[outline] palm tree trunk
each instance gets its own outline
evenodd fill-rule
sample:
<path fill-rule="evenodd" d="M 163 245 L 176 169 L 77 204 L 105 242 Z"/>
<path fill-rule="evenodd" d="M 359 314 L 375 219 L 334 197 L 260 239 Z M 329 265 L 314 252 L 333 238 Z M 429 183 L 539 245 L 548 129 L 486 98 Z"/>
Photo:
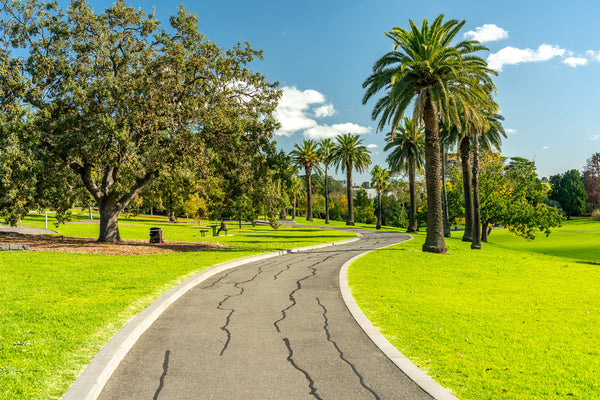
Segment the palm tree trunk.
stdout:
<path fill-rule="evenodd" d="M 311 172 L 312 168 L 308 167 L 305 167 L 306 176 L 307 188 L 307 208 L 306 217 L 307 221 L 313 221 L 312 204 L 312 193 L 311 176 Z"/>
<path fill-rule="evenodd" d="M 292 208 L 293 206 L 292 215 L 292 220 L 295 221 L 296 213 L 296 209 L 297 199 L 295 195 L 294 198 L 293 203 Z"/>
<path fill-rule="evenodd" d="M 326 164 L 325 169 L 325 219 L 325 223 L 328 224 L 330 223 L 329 215 L 328 186 L 328 169 Z"/>
<path fill-rule="evenodd" d="M 480 204 L 478 180 L 479 170 L 479 160 L 478 156 L 479 148 L 479 142 L 478 135 L 474 134 L 473 153 L 472 179 L 473 199 L 473 217 L 472 240 L 471 249 L 481 249 L 481 225 Z"/>
<path fill-rule="evenodd" d="M 354 221 L 353 204 L 352 179 L 352 166 L 347 164 L 346 166 L 347 178 L 347 189 L 348 213 L 348 217 L 346 225 L 351 226 L 355 225 Z"/>
<path fill-rule="evenodd" d="M 377 222 L 376 229 L 379 230 L 381 229 L 382 221 L 381 223 L 382 218 L 381 199 L 381 193 L 378 189 L 378 218 Z"/>
<path fill-rule="evenodd" d="M 429 95 L 425 101 L 424 114 L 425 136 L 425 163 L 428 213 L 427 211 L 427 229 L 425 242 L 422 247 L 423 252 L 428 252 L 445 254 L 447 251 L 444 238 L 441 193 L 441 186 L 440 145 L 438 127 L 438 119 Z"/>
<path fill-rule="evenodd" d="M 471 179 L 470 152 L 470 143 L 469 136 L 465 135 L 460 142 L 460 153 L 462 172 L 464 190 L 465 212 L 465 229 L 462 241 L 472 242 L 473 211 L 473 203 Z"/>
<path fill-rule="evenodd" d="M 406 233 L 418 233 L 418 226 L 416 216 L 416 191 L 415 174 L 415 170 L 414 165 L 411 165 L 408 172 L 409 176 L 409 190 L 410 202 L 409 221 L 409 225 Z"/>
<path fill-rule="evenodd" d="M 442 188 L 442 194 L 443 216 L 443 221 L 444 237 L 450 238 L 451 236 L 449 222 L 448 202 L 447 198 L 445 168 L 446 154 L 446 150 L 444 146 L 442 146 L 441 163 Z"/>

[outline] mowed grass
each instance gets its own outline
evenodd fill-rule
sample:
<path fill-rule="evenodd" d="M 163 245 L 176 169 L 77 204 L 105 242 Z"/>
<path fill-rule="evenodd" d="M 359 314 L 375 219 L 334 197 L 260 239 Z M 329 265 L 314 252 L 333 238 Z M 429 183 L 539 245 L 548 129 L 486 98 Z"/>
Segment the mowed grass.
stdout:
<path fill-rule="evenodd" d="M 131 318 L 167 290 L 188 277 L 215 264 L 260 253 L 346 239 L 355 236 L 351 233 L 299 228 L 284 228 L 274 230 L 267 226 L 243 225 L 243 230 L 237 230 L 237 224 L 229 224 L 229 236 L 200 238 L 197 224 L 171 224 L 159 221 L 123 220 L 120 225 L 122 238 L 127 239 L 148 239 L 148 227 L 162 226 L 167 240 L 196 241 L 220 241 L 228 245 L 223 250 L 188 253 L 175 253 L 141 256 L 116 256 L 54 253 L 46 252 L 1 252 L 0 261 L 0 399 L 45 399 L 60 398 L 101 347 Z M 72 222 L 58 227 L 49 226 L 67 236 L 98 237 L 98 225 Z M 34 215 L 23 221 L 26 226 L 43 226 L 43 216 Z"/>
<path fill-rule="evenodd" d="M 396 347 L 422 369 L 461 399 L 552 399 L 563 398 L 600 399 L 600 251 L 600 221 L 567 221 L 547 238 L 542 235 L 532 241 L 516 238 L 504 230 L 495 230 L 482 251 L 471 251 L 468 243 L 461 242 L 459 232 L 453 232 L 454 238 L 447 241 L 449 256 L 427 254 L 420 251 L 425 235 L 416 235 L 413 240 L 391 248 L 374 252 L 356 261 L 350 268 L 349 279 L 353 295 L 367 316 Z"/>

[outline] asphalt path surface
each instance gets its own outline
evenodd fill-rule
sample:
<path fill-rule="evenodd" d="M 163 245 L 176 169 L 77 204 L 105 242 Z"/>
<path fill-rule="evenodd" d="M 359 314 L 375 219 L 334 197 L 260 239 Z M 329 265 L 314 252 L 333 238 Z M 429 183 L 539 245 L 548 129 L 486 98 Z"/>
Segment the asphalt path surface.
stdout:
<path fill-rule="evenodd" d="M 362 231 L 363 240 L 343 245 L 290 254 L 245 265 L 214 276 L 192 289 L 167 309 L 141 337 L 118 367 L 102 391 L 99 399 L 395 399 L 432 399 L 412 381 L 377 348 L 355 321 L 346 307 L 339 290 L 338 275 L 341 266 L 349 259 L 361 253 L 406 240 L 408 236 L 400 234 Z"/>

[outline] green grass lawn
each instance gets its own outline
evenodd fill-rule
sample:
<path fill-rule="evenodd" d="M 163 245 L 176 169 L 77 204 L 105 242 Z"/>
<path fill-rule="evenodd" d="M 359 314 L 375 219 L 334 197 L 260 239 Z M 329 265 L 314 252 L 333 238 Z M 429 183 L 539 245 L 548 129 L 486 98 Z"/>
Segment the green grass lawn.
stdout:
<path fill-rule="evenodd" d="M 140 256 L 116 256 L 54 253 L 46 252 L 2 252 L 0 259 L 0 296 L 2 303 L 0 310 L 0 399 L 41 399 L 60 398 L 95 354 L 122 325 L 167 290 L 188 277 L 215 264 L 260 253 L 346 239 L 355 235 L 343 232 L 298 228 L 284 228 L 274 230 L 267 226 L 242 225 L 243 230 L 237 230 L 237 224 L 229 224 L 229 236 L 199 238 L 198 223 L 170 223 L 158 220 L 147 223 L 139 219 L 122 219 L 119 226 L 123 239 L 148 239 L 150 226 L 162 226 L 166 240 L 189 241 L 219 241 L 227 244 L 223 250 L 188 253 L 175 253 Z M 75 221 L 58 227 L 48 226 L 65 236 L 98 237 L 98 225 Z M 24 226 L 44 227 L 44 216 L 33 214 L 22 222 Z"/>
<path fill-rule="evenodd" d="M 460 242 L 460 232 L 453 232 L 454 238 L 447 241 L 449 255 L 426 254 L 420 251 L 425 235 L 416 235 L 412 241 L 372 253 L 356 261 L 350 268 L 349 277 L 353 295 L 367 316 L 396 347 L 422 369 L 461 399 L 544 399 L 567 398 L 591 399 L 600 397 L 600 251 L 600 221 L 579 220 L 567 222 L 548 237 L 540 236 L 533 241 L 516 238 L 504 230 L 494 230 L 487 245 L 480 251 L 472 251 L 467 243 Z"/>

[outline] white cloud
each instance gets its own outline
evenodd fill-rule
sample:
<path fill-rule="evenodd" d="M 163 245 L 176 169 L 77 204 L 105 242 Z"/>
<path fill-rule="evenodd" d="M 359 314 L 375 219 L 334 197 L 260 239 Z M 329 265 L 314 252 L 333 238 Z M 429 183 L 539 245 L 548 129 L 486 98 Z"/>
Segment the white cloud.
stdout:
<path fill-rule="evenodd" d="M 565 59 L 562 62 L 574 68 L 579 66 L 583 66 L 589 63 L 589 59 L 581 57 L 569 57 Z"/>
<path fill-rule="evenodd" d="M 505 129 L 505 132 L 510 135 L 513 135 L 518 133 L 518 131 L 517 130 L 508 128 L 509 129 Z"/>
<path fill-rule="evenodd" d="M 542 148 L 543 150 L 547 150 L 550 149 L 550 146 L 543 146 Z"/>
<path fill-rule="evenodd" d="M 489 55 L 487 59 L 488 65 L 490 68 L 501 72 L 504 65 L 513 65 L 525 62 L 538 62 L 547 61 L 558 56 L 563 56 L 568 52 L 556 45 L 543 44 L 538 47 L 538 50 L 526 49 L 521 49 L 513 47 L 506 47 L 495 53 Z"/>
<path fill-rule="evenodd" d="M 332 103 L 326 103 L 326 97 L 318 91 L 312 90 L 301 91 L 295 87 L 282 87 L 283 95 L 275 112 L 275 116 L 281 125 L 281 128 L 275 132 L 275 135 L 282 136 L 291 136 L 298 132 L 303 132 L 304 136 L 312 139 L 331 138 L 343 133 L 360 134 L 370 133 L 371 128 L 362 126 L 352 123 L 345 123 L 331 125 L 321 124 L 315 119 L 331 116 L 335 114 L 335 109 Z"/>
<path fill-rule="evenodd" d="M 339 135 L 348 133 L 353 134 L 365 134 L 370 132 L 370 128 L 365 127 L 352 123 L 345 123 L 343 124 L 325 125 L 321 125 L 305 130 L 304 136 L 311 139 L 333 138 Z"/>
<path fill-rule="evenodd" d="M 591 141 L 595 141 L 599 139 L 600 139 L 600 134 L 595 134 L 587 138 Z"/>
<path fill-rule="evenodd" d="M 369 149 L 374 149 L 379 147 L 379 145 L 375 144 L 368 144 L 366 147 Z"/>
<path fill-rule="evenodd" d="M 319 118 L 323 117 L 327 117 L 331 116 L 335 114 L 335 110 L 333 105 L 331 104 L 326 104 L 315 109 L 314 114 L 315 112 L 315 117 Z"/>
<path fill-rule="evenodd" d="M 464 34 L 464 37 L 469 39 L 476 40 L 482 43 L 496 41 L 508 38 L 508 31 L 501 28 L 494 24 L 484 24 L 483 26 L 475 28 L 475 31 L 469 31 Z"/>

